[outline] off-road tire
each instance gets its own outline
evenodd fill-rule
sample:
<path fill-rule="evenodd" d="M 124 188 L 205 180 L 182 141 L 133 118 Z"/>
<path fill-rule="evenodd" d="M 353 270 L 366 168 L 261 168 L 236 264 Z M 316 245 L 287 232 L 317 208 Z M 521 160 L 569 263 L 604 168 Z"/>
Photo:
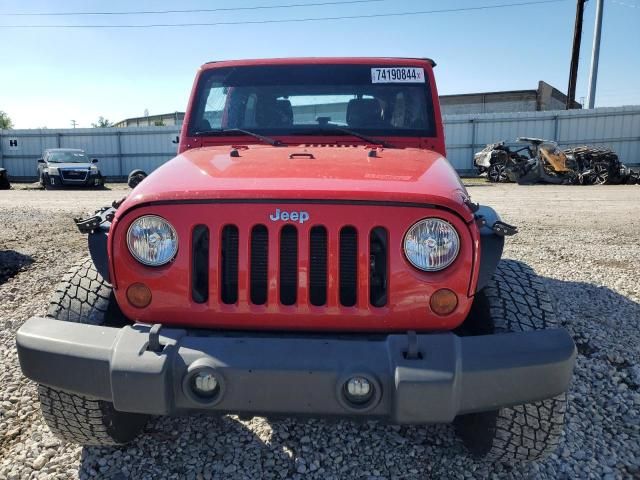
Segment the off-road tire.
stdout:
<path fill-rule="evenodd" d="M 456 418 L 455 427 L 464 444 L 475 455 L 493 462 L 513 463 L 535 460 L 546 456 L 557 448 L 563 429 L 567 402 L 565 393 L 556 397 L 533 403 L 506 408 L 495 411 L 462 415 Z M 476 325 L 471 327 L 475 334 L 527 331 L 549 328 L 557 325 L 553 304 L 543 282 L 530 267 L 514 260 L 501 260 L 491 282 L 477 295 L 473 309 Z"/>
<path fill-rule="evenodd" d="M 83 445 L 95 445 L 106 446 L 124 444 L 134 439 L 146 424 L 148 416 L 140 414 L 121 412 L 115 410 L 112 403 L 73 393 L 63 391 L 40 384 L 38 390 L 42 412 L 46 422 L 53 433 L 62 439 Z M 116 324 L 120 319 L 119 310 L 112 296 L 111 286 L 97 271 L 90 258 L 86 258 L 72 267 L 57 287 L 49 307 L 47 316 L 58 320 L 96 325 Z"/>

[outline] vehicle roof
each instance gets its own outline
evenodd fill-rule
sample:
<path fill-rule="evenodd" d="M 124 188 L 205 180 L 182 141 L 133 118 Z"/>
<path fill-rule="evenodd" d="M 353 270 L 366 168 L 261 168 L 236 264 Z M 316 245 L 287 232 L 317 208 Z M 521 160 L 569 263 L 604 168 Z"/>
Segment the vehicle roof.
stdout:
<path fill-rule="evenodd" d="M 84 152 L 84 150 L 83 149 L 69 148 L 48 148 L 50 149 L 45 149 L 45 152 Z"/>
<path fill-rule="evenodd" d="M 432 67 L 436 66 L 435 62 L 429 58 L 391 57 L 291 57 L 289 58 L 273 58 L 257 59 L 227 60 L 211 61 L 202 65 L 202 69 L 206 69 L 215 68 L 223 66 L 239 66 L 262 65 L 293 65 L 316 64 L 367 64 L 376 63 L 382 65 L 407 66 L 422 64 L 427 63 Z"/>

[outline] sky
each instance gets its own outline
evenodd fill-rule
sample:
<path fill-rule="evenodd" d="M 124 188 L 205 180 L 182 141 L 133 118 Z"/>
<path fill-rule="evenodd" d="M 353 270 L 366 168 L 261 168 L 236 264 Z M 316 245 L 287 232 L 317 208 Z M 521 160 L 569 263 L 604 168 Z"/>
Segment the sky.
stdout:
<path fill-rule="evenodd" d="M 182 0 L 92 1 L 0 0 L 0 108 L 10 116 L 16 128 L 69 128 L 73 119 L 79 127 L 89 127 L 101 115 L 114 122 L 130 117 L 142 116 L 146 108 L 151 115 L 185 110 L 195 72 L 201 64 L 213 60 L 299 56 L 375 56 L 432 57 L 438 64 L 435 71 L 440 94 L 450 94 L 535 88 L 541 79 L 566 92 L 575 14 L 575 0 L 494 9 L 303 22 L 144 28 L 33 28 L 32 25 L 133 25 L 265 21 L 327 17 L 372 15 L 519 3 L 527 0 L 383 0 L 341 4 L 258 9 L 249 7 L 317 3 L 324 0 Z M 596 106 L 640 105 L 640 0 L 605 0 Z M 576 99 L 587 96 L 596 1 L 586 2 L 582 45 Z M 10 13 L 110 12 L 241 7 L 247 10 L 136 15 L 15 16 Z"/>

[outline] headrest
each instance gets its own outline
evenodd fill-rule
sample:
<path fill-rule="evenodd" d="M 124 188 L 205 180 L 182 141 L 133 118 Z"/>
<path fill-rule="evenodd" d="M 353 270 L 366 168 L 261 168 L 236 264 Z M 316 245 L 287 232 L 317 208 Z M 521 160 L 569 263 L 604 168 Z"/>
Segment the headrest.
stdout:
<path fill-rule="evenodd" d="M 263 127 L 278 127 L 293 125 L 293 112 L 291 104 L 289 100 L 278 100 L 274 98 L 260 98 L 256 104 L 256 125 Z"/>
<path fill-rule="evenodd" d="M 380 103 L 375 99 L 353 99 L 348 102 L 346 118 L 348 125 L 352 127 L 376 127 L 382 125 L 382 109 Z"/>

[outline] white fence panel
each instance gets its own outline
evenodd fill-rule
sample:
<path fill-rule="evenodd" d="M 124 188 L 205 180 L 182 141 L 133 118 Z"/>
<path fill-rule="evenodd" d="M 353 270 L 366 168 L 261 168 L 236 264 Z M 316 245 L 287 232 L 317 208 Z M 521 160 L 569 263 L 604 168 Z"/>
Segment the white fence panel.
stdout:
<path fill-rule="evenodd" d="M 563 147 L 586 144 L 606 146 L 616 151 L 622 162 L 630 166 L 640 165 L 640 106 L 584 110 L 455 115 L 444 115 L 444 122 L 448 159 L 459 172 L 469 172 L 473 170 L 473 154 L 483 148 L 486 144 L 504 140 L 510 145 L 517 147 L 516 138 L 522 136 L 543 138 L 557 141 Z M 38 159 L 46 148 L 82 148 L 91 156 L 99 159 L 101 168 L 105 175 L 112 178 L 125 178 L 131 170 L 139 168 L 150 172 L 176 155 L 177 146 L 173 141 L 179 133 L 179 126 L 164 127 L 40 130 L 0 130 L 0 166 L 7 168 L 13 179 L 35 179 Z"/>

